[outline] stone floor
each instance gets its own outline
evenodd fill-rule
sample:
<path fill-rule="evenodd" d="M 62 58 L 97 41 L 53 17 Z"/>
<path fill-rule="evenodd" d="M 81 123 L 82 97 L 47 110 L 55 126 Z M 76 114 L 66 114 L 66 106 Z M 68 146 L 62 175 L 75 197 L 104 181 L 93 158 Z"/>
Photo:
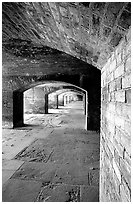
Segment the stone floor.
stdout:
<path fill-rule="evenodd" d="M 3 188 L 2 197 L 3 202 L 99 202 L 99 134 L 93 131 L 87 131 L 84 129 L 85 123 L 85 116 L 83 112 L 83 107 L 82 102 L 75 102 L 55 110 L 49 110 L 49 114 L 25 115 L 25 127 L 14 129 L 3 129 L 2 166 L 2 184 Z"/>

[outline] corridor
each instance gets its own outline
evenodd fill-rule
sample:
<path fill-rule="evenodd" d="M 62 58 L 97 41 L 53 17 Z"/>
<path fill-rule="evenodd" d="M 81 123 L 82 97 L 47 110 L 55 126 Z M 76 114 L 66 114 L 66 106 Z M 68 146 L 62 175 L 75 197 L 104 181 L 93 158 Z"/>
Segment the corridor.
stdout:
<path fill-rule="evenodd" d="M 3 165 L 3 201 L 29 201 L 38 202 L 42 201 L 46 202 L 55 201 L 76 201 L 123 202 L 131 202 L 131 81 L 131 1 L 127 2 L 53 2 L 34 2 L 2 2 L 2 115 L 3 147 L 2 151 Z"/>
<path fill-rule="evenodd" d="M 2 179 L 3 191 L 2 200 L 5 202 L 99 202 L 99 153 L 100 149 L 99 142 L 99 134 L 94 131 L 87 131 L 84 129 L 85 125 L 85 116 L 82 101 L 76 101 L 66 105 L 65 107 L 61 106 L 57 109 L 50 109 L 48 114 L 28 114 L 24 116 L 25 126 L 20 128 L 12 129 L 3 129 L 2 167 L 3 169 Z"/>

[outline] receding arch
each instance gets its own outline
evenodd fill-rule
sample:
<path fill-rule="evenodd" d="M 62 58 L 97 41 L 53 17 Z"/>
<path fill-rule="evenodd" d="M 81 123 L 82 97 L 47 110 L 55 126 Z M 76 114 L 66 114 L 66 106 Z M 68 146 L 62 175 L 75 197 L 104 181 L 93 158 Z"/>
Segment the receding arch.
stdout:
<path fill-rule="evenodd" d="M 55 80 L 47 81 L 33 81 L 32 79 L 31 83 L 25 83 L 25 85 L 14 91 L 13 92 L 13 127 L 19 127 L 24 126 L 24 120 L 23 113 L 24 115 L 23 104 L 23 93 L 27 90 L 31 88 L 39 86 L 40 87 L 55 87 L 55 90 L 51 89 L 47 90 L 47 94 L 49 94 L 53 92 L 58 90 L 58 91 L 62 89 L 69 89 L 74 90 L 85 95 L 87 95 L 87 91 L 80 87 L 79 87 L 76 85 L 61 81 L 53 81 Z M 87 110 L 87 106 L 86 104 L 86 108 Z M 44 93 L 45 95 L 45 92 Z M 87 97 L 86 98 L 87 100 Z"/>
<path fill-rule="evenodd" d="M 82 96 L 84 98 L 85 98 L 85 94 L 81 91 L 78 91 L 73 88 L 74 89 L 70 88 L 72 89 L 68 89 L 68 86 L 65 90 L 65 86 L 64 89 L 58 90 L 49 94 L 51 97 L 51 95 L 55 97 L 56 99 L 56 108 L 58 108 L 58 105 L 64 105 L 62 106 L 66 105 L 66 101 L 65 97 L 67 94 L 68 92 L 68 95 L 75 94 Z M 85 108 L 85 103 L 84 106 Z M 60 101 L 59 99 L 60 97 Z"/>

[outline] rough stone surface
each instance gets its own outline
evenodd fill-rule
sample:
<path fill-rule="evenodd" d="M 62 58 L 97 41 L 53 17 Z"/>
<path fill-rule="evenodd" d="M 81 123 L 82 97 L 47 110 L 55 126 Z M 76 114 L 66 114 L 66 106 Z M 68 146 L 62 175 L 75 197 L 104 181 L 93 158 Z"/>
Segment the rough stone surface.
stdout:
<path fill-rule="evenodd" d="M 2 169 L 5 170 L 3 169 L 10 170 L 15 170 L 19 168 L 24 162 L 23 161 L 11 160 L 3 160 L 2 163 Z"/>
<path fill-rule="evenodd" d="M 88 201 L 88 197 L 90 197 L 91 202 L 99 202 L 99 194 L 97 193 L 98 189 L 99 188 L 92 186 L 94 187 L 86 186 L 81 186 L 81 202 L 87 202 Z"/>
<path fill-rule="evenodd" d="M 130 3 L 122 2 L 118 2 L 104 3 L 100 2 L 80 3 L 81 2 L 73 3 L 49 2 L 31 2 L 25 3 L 5 2 L 2 4 L 3 18 L 3 42 L 5 46 L 10 43 L 12 39 L 15 44 L 15 39 L 19 40 L 19 41 L 23 40 L 21 47 L 17 51 L 17 55 L 29 56 L 33 55 L 34 57 L 40 48 L 41 53 L 43 52 L 47 53 L 53 51 L 51 50 L 44 49 L 43 46 L 47 46 L 65 52 L 90 63 L 99 68 L 102 68 L 107 61 L 112 51 L 119 43 L 125 34 L 127 29 L 129 29 L 131 22 L 131 16 Z M 32 41 L 35 47 L 34 52 L 29 51 L 25 49 L 27 45 L 26 41 Z M 9 48 L 13 51 L 15 49 Z"/>
<path fill-rule="evenodd" d="M 36 202 L 79 202 L 80 200 L 80 187 L 78 186 L 62 185 L 64 184 L 60 185 L 51 184 L 49 185 L 43 189 L 42 189 L 37 198 Z"/>
<path fill-rule="evenodd" d="M 29 181 L 20 180 L 10 179 L 10 180 L 6 182 L 6 183 L 3 187 L 3 197 L 2 195 L 3 202 L 35 202 L 36 198 L 38 194 L 39 189 L 41 189 L 42 183 L 36 182 L 37 181 L 33 181 L 27 180 Z M 31 187 L 32 185 L 32 189 Z"/>
<path fill-rule="evenodd" d="M 5 184 L 11 177 L 15 172 L 15 170 L 2 170 L 2 184 Z"/>
<path fill-rule="evenodd" d="M 99 201 L 99 145 L 100 141 L 99 134 L 94 131 L 84 131 L 85 119 L 82 101 L 77 101 L 58 108 L 60 109 L 51 109 L 51 114 L 47 115 L 41 114 L 32 114 L 26 116 L 26 121 L 27 125 L 24 130 L 22 127 L 20 137 L 27 141 L 27 138 L 32 138 L 30 144 L 23 146 L 19 146 L 19 153 L 15 155 L 13 160 L 7 159 L 10 157 L 7 153 L 8 146 L 12 143 L 14 149 L 10 150 L 11 154 L 15 149 L 17 140 L 19 140 L 15 135 L 17 134 L 17 130 L 5 130 L 6 136 L 3 133 L 3 140 L 7 145 L 3 150 L 3 179 L 7 180 L 3 184 L 3 201 L 8 202 L 75 202 L 79 202 L 83 201 L 88 202 L 94 202 Z M 11 131 L 14 135 L 15 141 L 10 136 Z M 10 175 L 6 173 L 10 170 L 10 174 Z M 17 129 L 20 133 L 20 128 Z M 11 172 L 12 168 L 14 172 Z"/>

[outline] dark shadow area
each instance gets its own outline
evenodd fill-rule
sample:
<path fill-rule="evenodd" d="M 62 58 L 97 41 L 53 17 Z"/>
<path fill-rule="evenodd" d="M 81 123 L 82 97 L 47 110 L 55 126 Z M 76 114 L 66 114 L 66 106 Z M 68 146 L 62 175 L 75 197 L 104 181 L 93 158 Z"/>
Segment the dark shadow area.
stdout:
<path fill-rule="evenodd" d="M 23 124 L 23 126 L 15 127 L 15 130 L 31 130 L 35 128 L 35 129 L 41 127 L 41 125 L 31 124 Z"/>
<path fill-rule="evenodd" d="M 15 91 L 14 93 L 13 91 L 13 128 L 20 127 L 24 125 L 23 122 L 23 92 L 19 92 Z"/>

